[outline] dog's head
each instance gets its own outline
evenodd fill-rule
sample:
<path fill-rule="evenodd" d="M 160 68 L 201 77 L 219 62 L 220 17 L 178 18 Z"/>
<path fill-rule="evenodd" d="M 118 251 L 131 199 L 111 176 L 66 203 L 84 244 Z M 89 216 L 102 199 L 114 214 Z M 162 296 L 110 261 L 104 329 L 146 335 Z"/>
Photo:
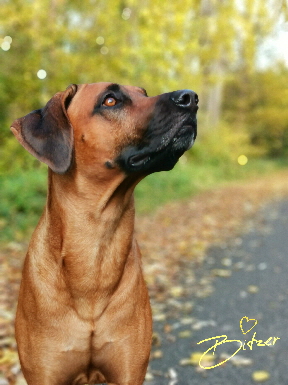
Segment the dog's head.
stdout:
<path fill-rule="evenodd" d="M 192 146 L 196 137 L 197 129 L 196 115 L 198 107 L 198 97 L 193 91 L 187 90 L 176 91 L 153 97 L 148 97 L 145 90 L 141 88 L 108 83 L 93 83 L 95 84 L 73 85 L 69 86 L 66 91 L 57 93 L 43 108 L 32 112 L 24 117 L 14 121 L 11 128 L 20 143 L 39 160 L 45 163 L 56 173 L 65 173 L 74 167 L 88 175 L 105 174 L 110 170 L 119 170 L 128 174 L 146 175 L 153 172 L 172 169 L 182 154 Z"/>

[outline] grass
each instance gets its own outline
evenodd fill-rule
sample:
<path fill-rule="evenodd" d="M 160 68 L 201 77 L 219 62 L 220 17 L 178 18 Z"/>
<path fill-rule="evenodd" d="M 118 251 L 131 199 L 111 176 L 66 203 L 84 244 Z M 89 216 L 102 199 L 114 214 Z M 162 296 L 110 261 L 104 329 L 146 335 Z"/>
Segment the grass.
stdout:
<path fill-rule="evenodd" d="M 284 162 L 279 160 L 259 159 L 251 159 L 245 166 L 241 166 L 236 162 L 227 162 L 227 160 L 216 160 L 212 161 L 192 159 L 188 160 L 183 156 L 173 170 L 166 172 L 153 174 L 148 177 L 136 187 L 135 196 L 136 194 L 136 207 L 138 213 L 147 213 L 153 210 L 157 207 L 173 200 L 183 199 L 196 194 L 202 191 L 207 190 L 232 181 L 249 179 L 278 170 L 287 166 Z"/>
<path fill-rule="evenodd" d="M 169 201 L 183 199 L 200 192 L 220 185 L 230 181 L 250 178 L 283 168 L 283 162 L 263 159 L 251 159 L 245 166 L 241 166 L 236 162 L 226 161 L 228 159 L 192 158 L 184 155 L 172 171 L 152 174 L 143 180 L 136 188 L 136 208 L 138 214 L 148 213 L 152 211 L 158 206 L 162 205 Z M 47 172 L 45 166 L 37 169 L 16 172 L 0 176 L 0 244 L 15 241 L 21 242 L 29 237 L 41 214 L 46 198 L 46 188 Z"/>

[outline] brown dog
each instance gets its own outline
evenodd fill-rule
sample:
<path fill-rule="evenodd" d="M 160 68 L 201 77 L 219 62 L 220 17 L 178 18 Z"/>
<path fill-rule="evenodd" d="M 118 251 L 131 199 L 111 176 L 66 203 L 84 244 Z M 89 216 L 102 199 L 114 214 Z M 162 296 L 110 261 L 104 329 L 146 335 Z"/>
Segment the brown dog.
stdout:
<path fill-rule="evenodd" d="M 43 108 L 15 121 L 11 128 L 20 143 L 37 158 L 49 166 L 48 198 L 43 214 L 31 240 L 24 266 L 16 319 L 16 336 L 23 373 L 29 385 L 72 385 L 102 383 L 125 385 L 139 385 L 143 383 L 150 353 L 152 321 L 148 294 L 142 273 L 140 253 L 134 235 L 134 212 L 133 191 L 136 184 L 147 175 L 153 172 L 172 169 L 181 155 L 192 145 L 196 136 L 196 116 L 198 97 L 193 91 L 185 90 L 173 92 L 150 98 L 142 88 L 106 83 L 81 85 L 72 85 L 64 92 L 57 93 Z"/>

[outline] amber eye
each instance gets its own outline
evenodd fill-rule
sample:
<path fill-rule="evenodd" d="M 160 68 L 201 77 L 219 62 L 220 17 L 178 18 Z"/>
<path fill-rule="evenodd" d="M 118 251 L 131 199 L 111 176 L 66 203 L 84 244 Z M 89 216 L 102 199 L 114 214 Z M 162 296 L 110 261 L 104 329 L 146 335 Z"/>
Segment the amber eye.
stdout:
<path fill-rule="evenodd" d="M 117 100 L 113 97 L 112 96 L 108 96 L 108 98 L 107 96 L 103 102 L 103 105 L 107 107 L 112 107 L 116 105 L 117 104 Z"/>

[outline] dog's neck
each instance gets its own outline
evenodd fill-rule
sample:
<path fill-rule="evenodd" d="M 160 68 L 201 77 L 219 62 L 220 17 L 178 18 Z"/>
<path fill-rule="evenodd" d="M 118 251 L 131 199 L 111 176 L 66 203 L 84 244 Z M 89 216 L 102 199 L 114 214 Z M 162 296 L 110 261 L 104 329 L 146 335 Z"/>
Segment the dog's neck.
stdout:
<path fill-rule="evenodd" d="M 113 222 L 117 220 L 127 209 L 131 209 L 131 205 L 134 201 L 133 196 L 134 189 L 139 180 L 127 176 L 121 173 L 116 174 L 113 178 L 105 180 L 101 179 L 88 177 L 77 171 L 63 175 L 55 174 L 50 169 L 48 174 L 50 190 L 48 192 L 47 205 L 53 210 L 55 202 L 59 204 L 70 214 L 81 212 L 83 213 L 88 211 L 95 219 L 105 220 L 105 216 L 109 217 L 109 221 Z M 54 200 L 52 202 L 52 196 Z M 113 216 L 111 212 L 113 210 Z"/>
<path fill-rule="evenodd" d="M 49 188 L 46 208 L 38 226 L 40 232 L 44 228 L 47 234 L 40 234 L 44 239 L 44 247 L 49 248 L 49 253 L 63 273 L 74 295 L 81 297 L 82 291 L 87 297 L 87 292 L 113 291 L 118 284 L 131 253 L 131 248 L 136 246 L 133 235 L 134 229 L 134 202 L 133 191 L 135 186 L 123 176 L 106 184 L 105 189 L 99 190 L 99 185 L 87 180 L 83 180 L 82 176 L 57 175 L 49 171 Z M 82 186 L 80 191 L 78 185 Z"/>

